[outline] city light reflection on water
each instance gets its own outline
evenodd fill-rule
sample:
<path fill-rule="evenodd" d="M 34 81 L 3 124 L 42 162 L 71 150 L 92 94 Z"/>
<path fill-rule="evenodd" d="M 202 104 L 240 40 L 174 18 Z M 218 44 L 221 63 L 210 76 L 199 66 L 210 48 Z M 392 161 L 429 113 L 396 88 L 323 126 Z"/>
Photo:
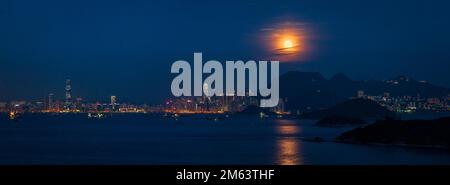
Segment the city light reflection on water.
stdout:
<path fill-rule="evenodd" d="M 292 120 L 277 120 L 276 131 L 278 135 L 276 142 L 276 164 L 285 165 L 299 165 L 303 164 L 303 161 L 301 153 L 301 143 L 298 137 L 298 135 L 301 131 L 300 127 Z"/>

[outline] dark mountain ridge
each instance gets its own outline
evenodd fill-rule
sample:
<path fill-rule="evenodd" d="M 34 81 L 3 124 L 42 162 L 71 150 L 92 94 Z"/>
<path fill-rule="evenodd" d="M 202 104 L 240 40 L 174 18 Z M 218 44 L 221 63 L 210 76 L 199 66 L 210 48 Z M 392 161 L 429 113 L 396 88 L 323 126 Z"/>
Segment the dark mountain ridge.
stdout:
<path fill-rule="evenodd" d="M 337 74 L 328 80 L 319 73 L 315 72 L 310 72 L 290 71 L 280 76 L 280 97 L 288 100 L 286 103 L 286 109 L 293 111 L 300 110 L 301 112 L 326 108 L 347 100 L 352 97 L 355 97 L 358 90 L 362 90 L 365 94 L 372 95 L 381 95 L 388 92 L 392 97 L 401 96 L 408 96 L 417 97 L 418 95 L 423 98 L 432 97 L 444 97 L 450 95 L 450 89 L 434 85 L 427 82 L 414 80 L 415 79 L 404 76 L 400 76 L 392 79 L 381 81 L 373 80 L 361 81 L 353 80 L 341 73 Z"/>

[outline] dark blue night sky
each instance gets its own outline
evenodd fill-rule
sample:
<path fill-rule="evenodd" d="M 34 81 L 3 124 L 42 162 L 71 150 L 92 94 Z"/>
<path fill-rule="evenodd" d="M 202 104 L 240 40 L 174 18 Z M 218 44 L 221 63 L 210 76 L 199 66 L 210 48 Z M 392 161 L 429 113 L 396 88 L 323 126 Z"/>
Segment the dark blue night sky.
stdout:
<path fill-rule="evenodd" d="M 88 0 L 61 1 L 57 0 L 1 0 L 0 8 L 0 100 L 23 99 L 39 99 L 51 92 L 63 98 L 65 78 L 71 78 L 73 85 L 73 94 L 88 100 L 108 100 L 109 95 L 117 95 L 119 100 L 152 103 L 157 103 L 170 94 L 170 64 L 179 59 L 193 61 L 193 52 L 202 51 L 205 59 L 232 60 L 262 59 L 267 54 L 261 45 L 261 30 L 287 22 L 303 24 L 309 34 L 308 43 L 311 48 L 306 57 L 298 62 L 283 63 L 282 71 L 295 70 L 319 72 L 329 77 L 341 71 L 354 79 L 388 79 L 400 75 L 407 75 L 420 80 L 425 80 L 450 88 L 450 14 L 448 1 L 403 0 L 363 1 L 358 0 L 330 1 L 188 1 Z"/>

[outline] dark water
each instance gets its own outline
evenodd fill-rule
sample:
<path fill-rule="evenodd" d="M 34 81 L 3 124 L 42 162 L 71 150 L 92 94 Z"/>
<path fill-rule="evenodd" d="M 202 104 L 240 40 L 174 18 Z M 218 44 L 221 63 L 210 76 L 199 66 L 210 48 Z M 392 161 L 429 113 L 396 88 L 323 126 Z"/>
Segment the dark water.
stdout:
<path fill-rule="evenodd" d="M 444 150 L 417 148 L 407 148 L 387 146 L 377 146 L 357 145 L 328 142 L 316 143 L 307 140 L 317 136 L 330 140 L 350 128 L 327 128 L 314 126 L 314 121 L 283 119 L 260 119 L 256 117 L 232 117 L 218 121 L 203 119 L 199 116 L 182 117 L 177 120 L 173 118 L 166 118 L 159 115 L 138 114 L 134 115 L 116 115 L 103 119 L 88 119 L 85 114 L 71 115 L 51 115 L 27 114 L 18 122 L 9 121 L 5 115 L 1 115 L 0 122 L 0 164 L 311 164 L 315 165 L 332 164 L 450 164 L 450 152 Z"/>

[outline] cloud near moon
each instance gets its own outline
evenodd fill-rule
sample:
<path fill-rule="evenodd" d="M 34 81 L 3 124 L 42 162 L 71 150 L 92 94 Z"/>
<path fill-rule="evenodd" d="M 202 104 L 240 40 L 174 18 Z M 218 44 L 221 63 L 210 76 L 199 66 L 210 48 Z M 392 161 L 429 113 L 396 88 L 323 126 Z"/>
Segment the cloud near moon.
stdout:
<path fill-rule="evenodd" d="M 271 60 L 278 60 L 281 62 L 287 62 L 302 61 L 307 53 L 308 47 L 308 40 L 307 33 L 306 24 L 298 22 L 287 21 L 275 24 L 269 27 L 265 27 L 260 29 L 260 40 L 263 44 L 265 52 L 268 53 Z"/>

